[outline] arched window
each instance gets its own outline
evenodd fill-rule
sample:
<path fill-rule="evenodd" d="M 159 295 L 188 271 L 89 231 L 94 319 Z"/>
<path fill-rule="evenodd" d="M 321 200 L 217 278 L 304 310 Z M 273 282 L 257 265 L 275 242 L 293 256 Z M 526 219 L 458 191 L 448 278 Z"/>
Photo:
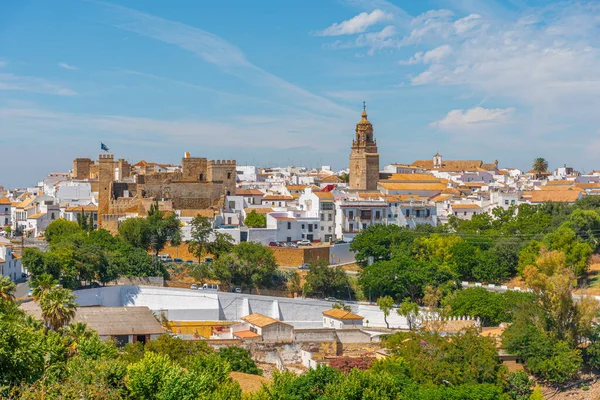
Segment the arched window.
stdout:
<path fill-rule="evenodd" d="M 227 172 L 227 179 L 231 179 L 231 172 Z"/>
<path fill-rule="evenodd" d="M 204 175 L 202 172 L 199 177 L 200 182 L 201 181 L 204 181 Z"/>

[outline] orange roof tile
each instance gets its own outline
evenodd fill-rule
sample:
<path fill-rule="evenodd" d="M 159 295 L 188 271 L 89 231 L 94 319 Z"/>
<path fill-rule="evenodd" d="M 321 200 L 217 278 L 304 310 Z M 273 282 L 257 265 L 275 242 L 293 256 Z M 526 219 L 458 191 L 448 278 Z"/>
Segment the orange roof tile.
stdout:
<path fill-rule="evenodd" d="M 566 186 L 561 185 L 557 186 L 549 186 L 545 185 L 547 186 L 540 186 L 536 187 L 537 190 L 550 191 L 567 191 L 572 190 L 576 191 L 583 192 L 583 189 L 572 185 Z"/>
<path fill-rule="evenodd" d="M 553 181 L 548 181 L 547 185 L 550 186 L 572 185 L 574 183 L 573 181 L 565 180 L 551 180 Z"/>
<path fill-rule="evenodd" d="M 325 316 L 326 316 L 337 319 L 344 320 L 362 320 L 365 318 L 351 312 L 340 309 L 334 308 L 331 309 L 326 311 L 321 312 Z"/>
<path fill-rule="evenodd" d="M 565 190 L 555 191 L 537 190 L 532 192 L 531 201 L 533 203 L 556 202 L 572 203 L 576 201 L 581 195 L 581 190 Z"/>
<path fill-rule="evenodd" d="M 86 206 L 73 206 L 66 209 L 65 212 L 81 212 L 82 210 L 85 212 L 96 212 L 98 211 L 98 207 L 93 205 L 88 205 Z"/>
<path fill-rule="evenodd" d="M 10 200 L 7 198 L 0 198 L 0 204 L 5 205 L 10 205 L 12 204 Z"/>
<path fill-rule="evenodd" d="M 450 206 L 454 209 L 479 209 L 482 207 L 476 204 L 453 204 Z"/>
<path fill-rule="evenodd" d="M 393 174 L 386 180 L 389 181 L 414 182 L 432 182 L 430 181 L 439 182 L 440 179 L 430 174 L 408 174 L 396 173 L 398 174 Z"/>
<path fill-rule="evenodd" d="M 260 335 L 256 333 L 249 330 L 245 330 L 241 331 L 233 332 L 233 335 L 239 338 L 244 339 L 252 338 L 256 338 L 260 337 Z"/>
<path fill-rule="evenodd" d="M 296 219 L 292 217 L 286 217 L 280 216 L 282 217 L 274 217 L 276 220 L 281 221 L 292 221 Z"/>
<path fill-rule="evenodd" d="M 294 199 L 290 196 L 280 195 L 265 195 L 262 199 L 262 200 L 271 201 L 289 201 Z"/>
<path fill-rule="evenodd" d="M 318 191 L 320 192 L 313 192 L 319 199 L 324 200 L 334 200 L 334 197 L 332 193 L 330 192 L 324 192 Z"/>
<path fill-rule="evenodd" d="M 35 214 L 28 217 L 26 218 L 29 219 L 37 219 L 44 216 L 45 214 L 46 216 L 46 212 L 42 212 L 42 213 Z"/>
<path fill-rule="evenodd" d="M 254 313 L 247 316 L 240 318 L 243 320 L 251 324 L 259 327 L 263 327 L 271 325 L 276 323 L 280 323 L 284 324 L 283 322 L 273 318 L 257 313 Z"/>
<path fill-rule="evenodd" d="M 291 190 L 297 190 L 295 191 L 304 190 L 307 186 L 305 185 L 288 185 L 287 184 L 286 189 Z"/>
<path fill-rule="evenodd" d="M 343 181 L 336 175 L 331 175 L 331 176 L 323 178 L 321 181 L 321 183 L 339 183 Z"/>
<path fill-rule="evenodd" d="M 263 196 L 264 194 L 263 192 L 257 189 L 236 189 L 236 195 L 243 196 Z"/>
<path fill-rule="evenodd" d="M 437 170 L 449 172 L 458 172 L 468 170 L 474 170 L 480 168 L 485 164 L 480 160 L 442 160 L 442 167 L 437 169 Z M 433 170 L 434 168 L 432 159 L 427 160 L 417 160 L 410 165 L 415 166 L 421 168 Z"/>
<path fill-rule="evenodd" d="M 378 185 L 388 190 L 392 190 L 419 191 L 441 191 L 447 188 L 445 184 L 439 183 L 397 183 L 391 182 L 379 181 Z"/>

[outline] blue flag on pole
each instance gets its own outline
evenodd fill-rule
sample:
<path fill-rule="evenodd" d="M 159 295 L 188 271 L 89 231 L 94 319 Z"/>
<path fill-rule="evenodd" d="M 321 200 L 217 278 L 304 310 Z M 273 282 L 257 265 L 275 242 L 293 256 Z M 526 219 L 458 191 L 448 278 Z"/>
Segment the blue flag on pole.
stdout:
<path fill-rule="evenodd" d="M 109 151 L 109 148 L 103 143 L 101 143 L 101 150 L 103 150 L 107 152 Z"/>

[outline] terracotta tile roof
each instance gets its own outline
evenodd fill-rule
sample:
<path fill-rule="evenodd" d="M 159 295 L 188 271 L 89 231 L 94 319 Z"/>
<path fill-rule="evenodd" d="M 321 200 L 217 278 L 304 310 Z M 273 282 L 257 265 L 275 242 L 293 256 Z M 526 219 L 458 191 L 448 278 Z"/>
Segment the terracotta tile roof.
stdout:
<path fill-rule="evenodd" d="M 320 192 L 313 192 L 319 199 L 324 200 L 334 200 L 334 197 L 332 193 L 330 192 L 322 192 L 318 191 Z"/>
<path fill-rule="evenodd" d="M 429 181 L 439 182 L 440 179 L 430 174 L 408 174 L 396 173 L 398 174 L 393 174 L 386 180 L 389 181 L 414 182 L 414 181 L 423 182 L 431 182 Z"/>
<path fill-rule="evenodd" d="M 492 171 L 497 170 L 497 165 L 494 163 L 484 163 L 483 165 L 482 163 L 480 170 L 487 171 Z"/>
<path fill-rule="evenodd" d="M 144 167 L 150 165 L 145 160 L 141 160 L 141 161 L 133 165 L 133 167 Z"/>
<path fill-rule="evenodd" d="M 11 205 L 13 207 L 17 207 L 21 202 L 12 202 Z"/>
<path fill-rule="evenodd" d="M 257 189 L 236 189 L 236 195 L 241 196 L 263 196 L 264 194 L 263 192 Z"/>
<path fill-rule="evenodd" d="M 331 309 L 326 311 L 321 312 L 325 316 L 341 320 L 362 320 L 365 318 L 351 312 L 340 309 L 334 308 Z"/>
<path fill-rule="evenodd" d="M 575 186 L 582 189 L 595 189 L 600 188 L 600 183 L 577 183 L 573 185 Z"/>
<path fill-rule="evenodd" d="M 521 193 L 521 197 L 525 198 L 529 198 L 532 197 L 533 193 L 533 191 L 522 191 Z"/>
<path fill-rule="evenodd" d="M 239 338 L 243 339 L 252 338 L 256 338 L 260 337 L 260 335 L 256 333 L 249 330 L 245 330 L 241 331 L 233 332 L 233 335 Z"/>
<path fill-rule="evenodd" d="M 438 194 L 440 195 L 434 196 L 429 200 L 437 203 L 438 202 L 442 202 L 446 200 L 454 197 L 454 195 L 450 194 Z"/>
<path fill-rule="evenodd" d="M 388 190 L 392 190 L 417 191 L 442 191 L 447 188 L 445 184 L 439 183 L 395 183 L 391 182 L 379 181 L 378 185 Z"/>
<path fill-rule="evenodd" d="M 442 160 L 442 167 L 436 169 L 445 172 L 458 172 L 468 170 L 474 170 L 480 168 L 485 164 L 480 160 Z M 433 170 L 434 168 L 432 159 L 427 160 L 417 160 L 410 165 L 426 169 Z"/>
<path fill-rule="evenodd" d="M 257 313 L 254 313 L 247 316 L 240 318 L 243 320 L 251 324 L 262 328 L 276 323 L 280 323 L 284 324 L 283 322 L 273 318 Z"/>
<path fill-rule="evenodd" d="M 96 212 L 98 211 L 98 207 L 93 205 L 88 205 L 86 206 L 73 206 L 66 209 L 65 212 L 81 212 L 82 210 L 85 212 Z"/>
<path fill-rule="evenodd" d="M 303 190 L 308 186 L 304 185 L 288 185 L 287 184 L 286 189 L 291 190 L 300 191 L 298 190 Z"/>
<path fill-rule="evenodd" d="M 583 192 L 583 189 L 575 186 L 569 185 L 571 186 L 562 186 L 564 185 L 556 186 L 549 186 L 545 185 L 547 186 L 540 186 L 536 187 L 536 190 L 551 191 L 567 191 L 571 190 L 576 191 Z"/>
<path fill-rule="evenodd" d="M 262 200 L 271 201 L 289 201 L 294 199 L 290 196 L 280 195 L 265 195 L 262 199 Z"/>
<path fill-rule="evenodd" d="M 247 215 L 253 211 L 254 211 L 259 214 L 266 214 L 270 213 L 274 211 L 272 208 L 245 208 L 244 210 Z"/>
<path fill-rule="evenodd" d="M 281 221 L 291 221 L 296 220 L 295 218 L 291 217 L 286 217 L 282 216 L 280 217 L 274 217 L 276 220 Z"/>
<path fill-rule="evenodd" d="M 574 183 L 573 181 L 565 180 L 551 180 L 553 181 L 548 181 L 547 185 L 550 186 L 556 186 L 567 185 L 569 186 L 573 184 Z"/>
<path fill-rule="evenodd" d="M 469 188 L 480 188 L 486 186 L 488 186 L 489 185 L 483 182 L 465 182 L 464 185 Z"/>
<path fill-rule="evenodd" d="M 36 198 L 31 197 L 26 199 L 20 203 L 19 204 L 17 207 L 18 208 L 24 208 L 30 205 L 35 199 Z"/>
<path fill-rule="evenodd" d="M 210 209 L 203 209 L 193 210 L 183 209 L 185 210 L 180 210 L 180 217 L 189 217 L 193 218 L 199 215 L 203 217 L 210 218 L 214 218 L 215 215 L 218 214 L 218 211 Z"/>
<path fill-rule="evenodd" d="M 0 198 L 0 204 L 3 205 L 10 205 L 12 204 L 10 200 L 7 198 Z"/>
<path fill-rule="evenodd" d="M 450 206 L 454 209 L 479 209 L 482 207 L 476 204 L 453 204 Z"/>
<path fill-rule="evenodd" d="M 46 216 L 46 212 L 42 212 L 44 213 L 40 213 L 32 215 L 26 218 L 29 219 L 37 219 L 44 216 L 45 214 Z"/>
<path fill-rule="evenodd" d="M 460 195 L 461 192 L 458 189 L 454 188 L 447 188 L 442 191 L 442 194 L 449 194 L 456 195 Z"/>
<path fill-rule="evenodd" d="M 321 180 L 321 183 L 341 183 L 342 181 L 338 176 L 334 175 L 328 177 L 326 177 Z"/>
<path fill-rule="evenodd" d="M 378 192 L 358 192 L 358 197 L 362 199 L 380 199 L 382 195 L 382 193 L 377 191 Z"/>
<path fill-rule="evenodd" d="M 531 201 L 533 203 L 556 202 L 571 203 L 575 202 L 581 195 L 581 190 L 565 190 L 555 191 L 537 190 L 532 192 Z"/>

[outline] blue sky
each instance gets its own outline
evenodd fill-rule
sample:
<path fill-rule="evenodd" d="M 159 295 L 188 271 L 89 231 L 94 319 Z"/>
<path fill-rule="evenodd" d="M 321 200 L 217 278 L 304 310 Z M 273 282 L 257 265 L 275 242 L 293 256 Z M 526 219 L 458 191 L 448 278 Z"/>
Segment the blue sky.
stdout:
<path fill-rule="evenodd" d="M 553 168 L 565 164 L 587 171 L 600 167 L 600 5 L 597 1 L 487 0 L 382 0 L 228 1 L 158 0 L 82 1 L 8 0 L 0 4 L 0 155 L 2 162 L 0 186 L 31 185 L 50 172 L 69 170 L 75 157 L 97 157 L 102 140 L 117 157 L 136 161 L 143 159 L 177 163 L 185 151 L 209 158 L 236 158 L 240 164 L 330 166 L 346 168 L 351 140 L 365 99 L 378 142 L 382 165 L 392 162 L 408 163 L 441 152 L 445 158 L 499 160 L 501 167 L 529 167 L 533 158 L 544 156 Z"/>

